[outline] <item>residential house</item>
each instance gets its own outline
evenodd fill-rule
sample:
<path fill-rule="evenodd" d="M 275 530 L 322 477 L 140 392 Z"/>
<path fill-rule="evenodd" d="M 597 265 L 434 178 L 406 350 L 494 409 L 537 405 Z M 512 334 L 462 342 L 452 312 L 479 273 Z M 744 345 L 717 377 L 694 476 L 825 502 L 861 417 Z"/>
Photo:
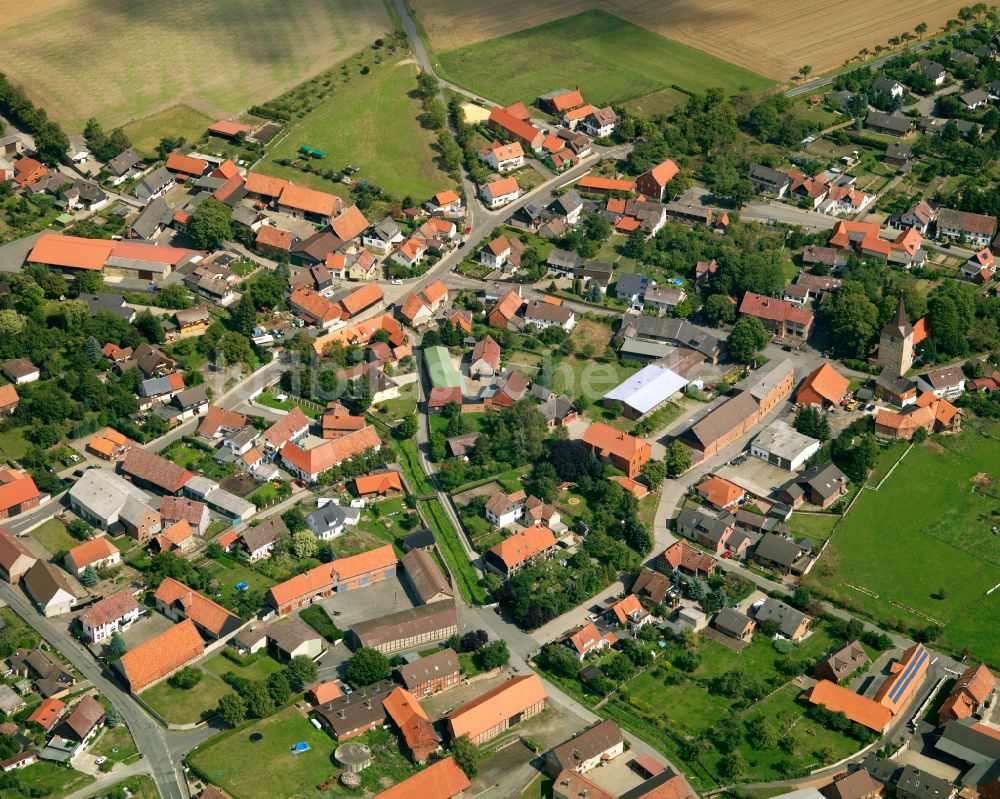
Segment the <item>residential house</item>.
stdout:
<path fill-rule="evenodd" d="M 909 136 L 913 129 L 913 122 L 910 118 L 897 113 L 887 113 L 871 110 L 865 119 L 865 128 L 874 132 L 892 136 L 903 137 Z"/>
<path fill-rule="evenodd" d="M 196 532 L 203 535 L 207 530 L 211 520 L 207 504 L 184 497 L 164 496 L 161 503 L 160 514 L 162 520 L 167 526 L 178 522 L 185 521 Z"/>
<path fill-rule="evenodd" d="M 676 529 L 678 533 L 709 549 L 717 555 L 727 550 L 730 539 L 733 535 L 735 528 L 735 518 L 731 513 L 724 511 L 713 513 L 696 505 L 691 504 L 685 506 L 681 511 L 676 521 Z"/>
<path fill-rule="evenodd" d="M 917 68 L 921 74 L 935 86 L 939 86 L 943 85 L 947 78 L 947 73 L 945 67 L 937 62 L 927 58 L 921 58 L 917 63 Z"/>
<path fill-rule="evenodd" d="M 665 311 L 671 313 L 686 299 L 687 295 L 685 291 L 675 286 L 660 285 L 652 281 L 644 290 L 642 303 L 643 309 L 655 311 L 659 314 Z"/>
<path fill-rule="evenodd" d="M 409 269 L 413 268 L 420 263 L 426 255 L 428 250 L 426 245 L 422 240 L 415 237 L 410 237 L 403 242 L 396 251 L 392 254 L 391 259 Z"/>
<path fill-rule="evenodd" d="M 762 566 L 780 573 L 801 572 L 801 560 L 804 554 L 803 545 L 799 543 L 774 532 L 765 532 L 755 548 L 752 557 L 755 562 Z"/>
<path fill-rule="evenodd" d="M 517 315 L 523 303 L 518 289 L 512 289 L 499 300 L 487 314 L 487 325 L 494 327 L 499 327 L 503 329 L 508 329 L 516 324 Z"/>
<path fill-rule="evenodd" d="M 469 377 L 481 379 L 497 376 L 501 370 L 501 350 L 499 345 L 490 335 L 486 336 L 475 344 L 472 351 L 469 369 Z"/>
<path fill-rule="evenodd" d="M 565 770 L 583 774 L 618 757 L 624 753 L 624 738 L 621 730 L 617 723 L 611 720 L 604 720 L 595 723 L 547 752 L 544 757 L 546 771 L 553 779 Z"/>
<path fill-rule="evenodd" d="M 525 248 L 523 243 L 515 237 L 500 236 L 487 243 L 480 251 L 480 262 L 493 268 L 515 273 L 520 266 L 521 258 Z"/>
<path fill-rule="evenodd" d="M 633 479 L 639 475 L 642 466 L 650 460 L 651 452 L 649 444 L 643 440 L 617 430 L 602 422 L 598 422 L 590 425 L 582 437 L 583 444 L 600 458 L 610 460 L 615 467 L 620 469 Z"/>
<path fill-rule="evenodd" d="M 461 669 L 458 656 L 451 648 L 445 648 L 434 653 L 396 667 L 395 674 L 405 688 L 415 696 L 424 696 L 453 687 L 461 682 Z"/>
<path fill-rule="evenodd" d="M 556 549 L 556 539 L 551 529 L 540 521 L 507 537 L 484 554 L 483 559 L 485 567 L 503 578 L 509 578 L 526 566 L 540 559 L 552 557 Z"/>
<path fill-rule="evenodd" d="M 987 705 L 996 685 L 996 678 L 983 663 L 976 666 L 969 666 L 956 680 L 947 698 L 940 708 L 938 714 L 939 724 L 946 724 L 955 720 L 980 716 Z"/>
<path fill-rule="evenodd" d="M 6 377 L 16 385 L 22 385 L 40 380 L 40 369 L 29 360 L 24 358 L 8 360 L 3 365 L 3 372 Z"/>
<path fill-rule="evenodd" d="M 45 617 L 49 618 L 69 613 L 76 602 L 76 596 L 57 568 L 43 560 L 36 560 L 34 564 L 22 575 L 21 584 L 27 593 Z"/>
<path fill-rule="evenodd" d="M 977 88 L 961 94 L 959 98 L 967 110 L 974 110 L 988 105 L 990 101 L 989 94 L 981 88 Z"/>
<path fill-rule="evenodd" d="M 314 717 L 325 731 L 339 743 L 385 725 L 386 717 L 383 701 L 396 687 L 390 680 L 383 680 L 377 683 L 359 689 L 349 694 L 338 696 L 313 708 Z"/>
<path fill-rule="evenodd" d="M 697 494 L 718 510 L 730 510 L 741 504 L 747 495 L 745 489 L 723 478 L 713 475 L 695 487 Z"/>
<path fill-rule="evenodd" d="M 758 626 L 762 628 L 770 622 L 775 623 L 779 634 L 792 641 L 799 641 L 808 634 L 812 625 L 812 619 L 803 613 L 778 600 L 768 597 L 754 612 L 754 618 Z M 763 541 L 768 539 L 769 534 L 764 537 Z"/>
<path fill-rule="evenodd" d="M 799 405 L 813 405 L 818 406 L 822 409 L 839 405 L 846 394 L 850 384 L 849 379 L 839 374 L 827 361 L 808 375 L 796 393 L 795 402 Z"/>
<path fill-rule="evenodd" d="M 474 744 L 480 745 L 494 738 L 521 722 L 540 714 L 544 708 L 546 696 L 545 690 L 538 675 L 532 674 L 512 678 L 447 714 L 444 718 L 450 738 L 454 739 L 467 734 Z"/>
<path fill-rule="evenodd" d="M 175 175 L 165 167 L 161 166 L 145 176 L 135 187 L 133 192 L 136 197 L 145 204 L 157 199 L 167 192 L 175 183 Z"/>
<path fill-rule="evenodd" d="M 658 562 L 664 567 L 697 577 L 705 580 L 715 572 L 716 566 L 714 559 L 709 555 L 694 547 L 687 540 L 681 539 L 668 546 L 657 558 Z"/>
<path fill-rule="evenodd" d="M 306 516 L 306 526 L 319 540 L 330 540 L 343 534 L 348 526 L 355 526 L 361 517 L 359 508 L 346 507 L 330 502 Z"/>
<path fill-rule="evenodd" d="M 610 623 L 617 623 L 619 627 L 634 633 L 653 620 L 652 616 L 642 605 L 638 597 L 634 594 L 630 594 L 616 601 L 601 611 L 604 618 Z"/>
<path fill-rule="evenodd" d="M 309 483 L 315 483 L 323 472 L 360 454 L 369 449 L 380 449 L 381 442 L 374 427 L 369 426 L 332 440 L 323 440 L 307 449 L 290 442 L 283 445 L 278 453 L 286 470 Z"/>
<path fill-rule="evenodd" d="M 0 520 L 8 519 L 35 508 L 41 504 L 42 495 L 31 476 L 24 472 L 11 469 L 0 469 Z"/>
<path fill-rule="evenodd" d="M 226 637 L 236 631 L 243 624 L 238 617 L 212 600 L 171 577 L 165 577 L 155 592 L 154 597 L 157 609 L 168 618 L 178 622 L 186 619 L 192 621 L 201 633 L 208 638 L 219 639 Z"/>
<path fill-rule="evenodd" d="M 64 565 L 69 572 L 80 578 L 88 567 L 96 569 L 109 569 L 121 563 L 121 555 L 119 550 L 104 536 L 91 539 L 70 549 L 64 559 Z"/>
<path fill-rule="evenodd" d="M 373 799 L 451 799 L 471 787 L 469 780 L 463 771 L 459 768 L 451 757 L 447 757 L 376 795 Z"/>
<path fill-rule="evenodd" d="M 245 528 L 237 540 L 237 545 L 247 559 L 252 562 L 269 557 L 273 554 L 276 539 L 282 535 L 290 535 L 288 529 L 280 515 L 276 515 L 255 526 Z"/>
<path fill-rule="evenodd" d="M 140 609 L 130 589 L 125 588 L 111 595 L 86 608 L 80 615 L 79 620 L 83 631 L 89 640 L 99 643 L 108 639 L 116 632 L 127 631 L 139 617 Z"/>
<path fill-rule="evenodd" d="M 983 284 L 988 283 L 993 277 L 997 269 L 997 265 L 993 254 L 989 248 L 983 248 L 972 255 L 963 265 L 961 270 L 964 277 L 976 283 Z"/>
<path fill-rule="evenodd" d="M 452 190 L 445 190 L 434 195 L 431 201 L 426 204 L 432 214 L 453 215 L 457 215 L 463 213 L 462 203 L 462 199 L 456 191 Z"/>
<path fill-rule="evenodd" d="M 507 177 L 483 185 L 480 190 L 480 196 L 489 209 L 496 209 L 517 199 L 521 191 L 515 177 Z"/>
<path fill-rule="evenodd" d="M 792 184 L 792 180 L 787 173 L 755 162 L 750 166 L 748 177 L 751 183 L 759 192 L 780 198 L 784 197 Z"/>
<path fill-rule="evenodd" d="M 112 664 L 124 680 L 132 693 L 137 693 L 167 678 L 190 662 L 202 656 L 206 647 L 193 621 L 186 619 L 154 637 L 135 646 Z"/>
<path fill-rule="evenodd" d="M 619 638 L 611 632 L 601 633 L 591 621 L 570 630 L 562 637 L 561 642 L 573 652 L 578 661 L 583 661 L 588 655 L 605 651 L 616 644 Z"/>
<path fill-rule="evenodd" d="M 18 583 L 22 577 L 35 563 L 37 559 L 27 547 L 18 538 L 5 528 L 0 527 L 0 574 L 8 583 Z"/>
<path fill-rule="evenodd" d="M 660 201 L 664 199 L 668 183 L 677 175 L 679 170 L 675 162 L 668 159 L 650 168 L 636 178 L 636 188 L 637 192 L 652 200 Z"/>
<path fill-rule="evenodd" d="M 846 679 L 869 664 L 870 660 L 864 648 L 859 641 L 855 640 L 847 644 L 818 663 L 813 672 L 818 679 L 826 679 L 836 683 Z"/>
<path fill-rule="evenodd" d="M 163 458 L 139 447 L 130 448 L 121 463 L 122 473 L 132 478 L 134 483 L 147 486 L 163 494 L 179 494 L 184 485 L 194 476 L 192 472 L 177 466 Z"/>
<path fill-rule="evenodd" d="M 805 501 L 826 509 L 846 493 L 848 478 L 841 470 L 831 463 L 814 465 L 803 471 L 787 483 L 779 488 L 777 494 L 778 499 L 796 508 Z"/>
<path fill-rule="evenodd" d="M 640 570 L 631 588 L 631 592 L 640 598 L 656 606 L 664 605 L 670 608 L 676 607 L 680 600 L 681 591 L 679 586 L 675 585 L 671 578 L 659 571 L 643 566 Z"/>
<path fill-rule="evenodd" d="M 17 649 L 8 661 L 13 674 L 23 678 L 31 678 L 38 693 L 46 699 L 63 697 L 75 686 L 76 680 L 73 674 L 48 651 L 34 648 L 32 649 Z"/>
<path fill-rule="evenodd" d="M 993 237 L 993 233 L 996 226 L 996 218 L 992 216 L 962 211 L 946 208 L 939 208 L 937 218 L 937 236 L 968 243 L 977 248 L 988 247 Z"/>
<path fill-rule="evenodd" d="M 560 305 L 556 305 L 544 300 L 536 301 L 532 300 L 527 303 L 524 310 L 524 321 L 526 325 L 533 325 L 542 330 L 552 327 L 559 327 L 567 331 L 572 330 L 576 322 L 575 314 L 570 308 Z"/>
<path fill-rule="evenodd" d="M 430 647 L 445 641 L 457 633 L 457 612 L 454 598 L 418 606 L 351 625 L 350 629 L 352 644 L 355 648 L 371 648 L 387 654 Z"/>
<path fill-rule="evenodd" d="M 441 749 L 441 742 L 430 719 L 412 694 L 402 687 L 397 687 L 382 701 L 386 714 L 400 734 L 404 748 L 415 763 L 424 763 L 432 756 Z"/>
<path fill-rule="evenodd" d="M 67 705 L 59 699 L 52 696 L 42 701 L 28 717 L 26 721 L 29 724 L 37 724 L 48 734 L 52 729 L 59 720 Z"/>
<path fill-rule="evenodd" d="M 739 314 L 754 316 L 761 320 L 765 328 L 771 335 L 783 338 L 807 339 L 810 333 L 814 317 L 811 311 L 800 308 L 793 303 L 749 292 L 746 292 L 739 308 Z"/>
<path fill-rule="evenodd" d="M 6 383 L 0 386 L 0 417 L 11 416 L 16 411 L 20 398 L 13 384 Z"/>
<path fill-rule="evenodd" d="M 937 208 L 933 206 L 926 200 L 919 200 L 904 213 L 900 218 L 900 222 L 901 226 L 915 228 L 921 235 L 926 236 L 931 223 L 935 221 L 937 217 Z"/>
<path fill-rule="evenodd" d="M 724 635 L 739 641 L 748 642 L 752 639 L 756 626 L 756 622 L 740 611 L 727 607 L 723 607 L 716 614 L 712 622 L 712 627 Z"/>
<path fill-rule="evenodd" d="M 883 161 L 894 166 L 901 167 L 914 159 L 914 152 L 909 144 L 902 142 L 893 142 L 889 144 L 883 157 Z"/>
<path fill-rule="evenodd" d="M 319 633 L 298 618 L 294 617 L 281 621 L 266 628 L 266 636 L 269 650 L 280 662 L 287 662 L 296 657 L 302 656 L 314 660 L 323 652 L 323 640 Z"/>
<path fill-rule="evenodd" d="M 952 366 L 930 371 L 917 377 L 917 386 L 921 391 L 928 392 L 939 398 L 952 399 L 961 395 L 965 391 L 966 379 L 962 367 Z"/>
<path fill-rule="evenodd" d="M 354 478 L 355 493 L 360 497 L 371 496 L 383 497 L 393 493 L 401 493 L 403 489 L 399 471 L 388 470 L 373 474 Z"/>
<path fill-rule="evenodd" d="M 403 234 L 396 222 L 390 217 L 386 217 L 380 222 L 373 226 L 363 235 L 362 242 L 365 246 L 374 248 L 385 255 L 396 245 L 401 243 L 404 239 Z"/>
<path fill-rule="evenodd" d="M 478 152 L 478 159 L 488 165 L 494 170 L 501 173 L 515 169 L 524 164 L 524 153 L 520 140 L 505 144 L 495 140 L 491 145 Z"/>
<path fill-rule="evenodd" d="M 605 107 L 601 108 L 593 108 L 580 122 L 587 133 L 594 138 L 605 138 L 610 137 L 618 123 L 618 117 L 611 107 Z"/>
<path fill-rule="evenodd" d="M 897 81 L 880 73 L 874 80 L 871 85 L 871 91 L 878 93 L 886 93 L 893 98 L 900 98 L 905 94 L 906 90 L 904 86 Z"/>

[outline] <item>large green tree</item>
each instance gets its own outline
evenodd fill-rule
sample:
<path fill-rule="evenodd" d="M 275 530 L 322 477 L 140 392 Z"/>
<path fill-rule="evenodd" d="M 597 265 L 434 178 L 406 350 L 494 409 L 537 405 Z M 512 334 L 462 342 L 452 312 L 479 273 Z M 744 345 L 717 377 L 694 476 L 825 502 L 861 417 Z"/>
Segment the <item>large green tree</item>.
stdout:
<path fill-rule="evenodd" d="M 209 250 L 214 250 L 231 237 L 232 208 L 213 198 L 205 201 L 194 212 L 188 225 L 188 233 L 193 245 L 198 249 Z"/>
<path fill-rule="evenodd" d="M 346 673 L 348 682 L 357 689 L 379 681 L 388 677 L 390 672 L 390 663 L 384 654 L 375 649 L 365 647 L 356 651 L 348 661 Z"/>
<path fill-rule="evenodd" d="M 731 357 L 739 362 L 748 363 L 767 345 L 769 337 L 761 321 L 757 317 L 746 315 L 736 321 L 727 339 L 727 348 Z"/>

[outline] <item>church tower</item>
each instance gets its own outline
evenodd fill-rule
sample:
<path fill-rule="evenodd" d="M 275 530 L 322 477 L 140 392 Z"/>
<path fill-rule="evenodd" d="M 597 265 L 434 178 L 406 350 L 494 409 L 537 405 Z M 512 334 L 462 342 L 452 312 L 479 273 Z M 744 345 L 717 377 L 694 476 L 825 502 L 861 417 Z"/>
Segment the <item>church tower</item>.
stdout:
<path fill-rule="evenodd" d="M 881 331 L 878 356 L 878 364 L 903 376 L 912 366 L 913 360 L 913 344 L 914 330 L 907 317 L 902 297 L 900 297 L 895 314 L 888 324 Z"/>

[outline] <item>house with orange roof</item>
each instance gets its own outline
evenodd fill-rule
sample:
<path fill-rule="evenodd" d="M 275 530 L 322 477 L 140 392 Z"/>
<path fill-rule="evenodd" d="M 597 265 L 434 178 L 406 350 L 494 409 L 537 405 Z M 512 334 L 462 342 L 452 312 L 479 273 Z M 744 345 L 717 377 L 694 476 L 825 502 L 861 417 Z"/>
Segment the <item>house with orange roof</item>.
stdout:
<path fill-rule="evenodd" d="M 431 217 L 418 228 L 416 232 L 417 237 L 424 239 L 427 246 L 442 246 L 454 239 L 458 232 L 458 228 L 454 221 L 439 217 Z"/>
<path fill-rule="evenodd" d="M 424 763 L 442 747 L 432 722 L 415 697 L 404 688 L 397 686 L 383 701 L 383 706 L 388 717 L 399 732 L 406 749 L 415 763 Z"/>
<path fill-rule="evenodd" d="M 426 205 L 432 214 L 453 215 L 461 214 L 463 210 L 461 197 L 455 190 L 450 189 L 436 193 Z"/>
<path fill-rule="evenodd" d="M 450 756 L 418 772 L 375 796 L 374 799 L 452 799 L 472 786 L 469 779 Z"/>
<path fill-rule="evenodd" d="M 503 172 L 518 168 L 524 164 L 524 152 L 520 141 L 515 141 L 507 144 L 495 141 L 478 152 L 478 159 L 485 163 L 498 172 Z"/>
<path fill-rule="evenodd" d="M 309 449 L 305 449 L 290 441 L 281 446 L 279 455 L 285 468 L 292 474 L 311 484 L 316 482 L 321 474 L 331 468 L 360 454 L 369 449 L 380 449 L 381 441 L 374 427 L 368 426 L 333 439 L 325 439 Z"/>
<path fill-rule="evenodd" d="M 411 236 L 399 245 L 399 247 L 391 254 L 391 260 L 404 266 L 411 269 L 422 261 L 427 253 L 428 248 L 424 240 Z"/>
<path fill-rule="evenodd" d="M 512 289 L 503 296 L 489 312 L 487 316 L 487 324 L 492 327 L 498 327 L 504 329 L 509 329 L 513 322 L 518 312 L 524 303 L 517 289 Z"/>
<path fill-rule="evenodd" d="M 385 496 L 391 493 L 403 491 L 400 475 L 397 471 L 388 471 L 354 478 L 355 491 L 358 496 L 362 497 L 373 494 L 380 496 Z"/>
<path fill-rule="evenodd" d="M 102 536 L 87 541 L 69 550 L 64 559 L 64 563 L 67 570 L 78 578 L 82 576 L 87 567 L 91 566 L 95 569 L 106 568 L 111 568 L 121 563 L 121 555 L 119 550 L 107 539 Z"/>
<path fill-rule="evenodd" d="M 509 105 L 504 106 L 503 110 L 518 119 L 523 120 L 529 120 L 531 113 L 523 101 L 517 101 Z"/>
<path fill-rule="evenodd" d="M 651 446 L 644 440 L 618 430 L 602 422 L 597 422 L 590 425 L 582 437 L 582 443 L 600 458 L 608 460 L 617 468 L 625 472 L 627 476 L 634 479 L 639 475 L 642 466 L 651 459 Z"/>
<path fill-rule="evenodd" d="M 562 114 L 562 121 L 564 126 L 571 130 L 576 130 L 577 126 L 595 109 L 591 104 L 585 104 L 575 108 L 567 110 Z"/>
<path fill-rule="evenodd" d="M 140 610 L 130 588 L 125 588 L 85 608 L 79 617 L 82 630 L 91 641 L 98 643 L 108 639 L 116 632 L 128 630 L 139 617 Z"/>
<path fill-rule="evenodd" d="M 996 678 L 983 663 L 977 666 L 971 666 L 960 675 L 938 713 L 939 724 L 943 725 L 951 721 L 968 718 L 982 709 L 996 687 Z"/>
<path fill-rule="evenodd" d="M 890 229 L 884 231 L 876 224 L 842 220 L 836 224 L 828 246 L 843 251 L 852 251 L 859 256 L 884 258 L 890 262 L 906 265 L 918 264 L 926 260 L 926 254 L 922 247 L 923 238 L 917 229 L 912 227 L 895 235 L 895 239 L 882 239 L 881 234 L 891 235 Z"/>
<path fill-rule="evenodd" d="M 507 140 L 519 142 L 523 147 L 535 151 L 539 150 L 545 135 L 528 121 L 516 118 L 501 108 L 496 107 L 491 110 L 487 123 L 487 127 Z"/>
<path fill-rule="evenodd" d="M 323 329 L 328 329 L 341 321 L 343 317 L 342 308 L 311 288 L 301 287 L 294 290 L 288 300 L 289 305 L 299 317 L 310 324 Z"/>
<path fill-rule="evenodd" d="M 578 661 L 582 661 L 591 653 L 603 651 L 612 647 L 619 639 L 611 631 L 602 634 L 591 621 L 569 630 L 560 641 L 571 650 Z"/>
<path fill-rule="evenodd" d="M 19 403 L 19 396 L 13 384 L 4 384 L 0 386 L 0 417 L 12 415 L 16 409 Z"/>
<path fill-rule="evenodd" d="M 168 156 L 166 162 L 166 169 L 173 173 L 181 180 L 194 179 L 202 177 L 210 166 L 209 162 L 203 159 L 185 155 L 175 151 Z"/>
<path fill-rule="evenodd" d="M 136 646 L 112 664 L 113 668 L 123 677 L 132 693 L 137 693 L 167 678 L 204 654 L 204 642 L 192 620 L 186 619 L 156 636 Z"/>
<path fill-rule="evenodd" d="M 204 636 L 214 639 L 220 639 L 236 631 L 242 624 L 240 618 L 207 597 L 184 584 L 170 577 L 165 577 L 154 594 L 156 608 L 168 618 L 174 621 L 190 620 Z"/>
<path fill-rule="evenodd" d="M 500 373 L 501 365 L 501 347 L 491 336 L 487 335 L 475 344 L 471 354 L 469 366 L 469 376 L 474 378 L 495 377 Z"/>
<path fill-rule="evenodd" d="M 286 186 L 290 185 L 287 180 L 254 172 L 247 174 L 245 186 L 249 197 L 267 202 L 276 201 Z"/>
<path fill-rule="evenodd" d="M 916 403 L 905 406 L 899 413 L 882 407 L 875 415 L 875 432 L 878 436 L 898 440 L 911 440 L 919 428 L 929 433 L 938 432 L 956 432 L 960 430 L 961 422 L 961 411 L 945 399 L 936 397 L 928 391 L 918 397 Z"/>
<path fill-rule="evenodd" d="M 151 542 L 151 548 L 154 553 L 161 553 L 171 551 L 180 551 L 188 549 L 195 543 L 194 532 L 187 520 L 180 520 L 169 526 L 160 534 L 154 537 Z"/>
<path fill-rule="evenodd" d="M 669 546 L 657 559 L 674 570 L 701 578 L 706 578 L 712 575 L 716 569 L 716 565 L 712 556 L 694 547 L 691 543 L 684 539 L 680 539 Z"/>
<path fill-rule="evenodd" d="M 59 699 L 54 697 L 50 697 L 42 701 L 40 705 L 36 708 L 26 720 L 29 724 L 32 723 L 39 725 L 46 733 L 50 732 L 59 720 L 67 705 Z"/>
<path fill-rule="evenodd" d="M 451 311 L 446 320 L 451 324 L 462 329 L 467 333 L 472 333 L 472 312 L 465 310 L 456 310 Z"/>
<path fill-rule="evenodd" d="M 340 300 L 339 304 L 342 310 L 343 319 L 349 319 L 374 308 L 379 308 L 384 302 L 384 295 L 381 289 L 377 284 L 371 283 L 355 289 L 348 295 Z"/>
<path fill-rule="evenodd" d="M 135 443 L 111 427 L 107 427 L 94 435 L 88 443 L 86 449 L 90 452 L 107 461 L 113 461 L 123 456 Z"/>
<path fill-rule="evenodd" d="M 246 416 L 232 411 L 226 410 L 214 405 L 209 405 L 206 412 L 199 425 L 197 432 L 199 436 L 212 440 L 218 440 L 228 433 L 232 433 L 244 427 L 247 422 Z"/>
<path fill-rule="evenodd" d="M 901 657 L 890 665 L 890 673 L 879 687 L 874 696 L 874 700 L 885 707 L 895 716 L 902 712 L 919 691 L 925 678 L 932 658 L 928 651 L 919 643 L 906 650 Z"/>
<path fill-rule="evenodd" d="M 0 527 L 0 575 L 10 583 L 18 583 L 23 575 L 34 565 L 37 559 L 33 553 L 24 545 L 21 540 L 5 528 Z"/>
<path fill-rule="evenodd" d="M 480 195 L 485 205 L 491 209 L 499 208 L 517 199 L 520 193 L 520 188 L 516 178 L 508 177 L 484 184 L 480 190 Z"/>
<path fill-rule="evenodd" d="M 466 735 L 476 744 L 480 745 L 496 737 L 517 724 L 541 713 L 545 708 L 546 693 L 539 677 L 535 674 L 512 678 L 447 714 L 444 718 L 450 738 L 454 739 Z"/>
<path fill-rule="evenodd" d="M 373 338 L 378 330 L 385 330 L 389 335 L 389 343 L 395 347 L 402 345 L 406 338 L 406 334 L 400 322 L 390 314 L 386 313 L 379 316 L 327 334 L 316 338 L 314 349 L 318 355 L 322 356 L 325 352 L 327 347 L 338 344 L 345 346 L 356 344 L 362 347 L 368 344 Z"/>
<path fill-rule="evenodd" d="M 515 236 L 499 236 L 486 244 L 480 251 L 480 262 L 495 269 L 501 269 L 512 273 L 516 273 L 520 265 L 525 248 L 523 242 Z"/>
<path fill-rule="evenodd" d="M 777 299 L 747 291 L 744 296 L 739 308 L 739 314 L 753 316 L 759 319 L 771 335 L 783 338 L 807 339 L 811 331 L 814 318 L 813 313 L 783 299 Z"/>
<path fill-rule="evenodd" d="M 614 192 L 631 193 L 635 191 L 636 187 L 636 182 L 631 180 L 609 178 L 598 176 L 587 175 L 580 179 L 576 186 L 577 189 L 584 192 L 602 194 L 609 194 Z"/>
<path fill-rule="evenodd" d="M 220 120 L 208 126 L 208 132 L 212 135 L 231 139 L 235 139 L 242 135 L 247 137 L 252 131 L 251 126 L 233 121 L 229 120 Z"/>
<path fill-rule="evenodd" d="M 678 174 L 679 170 L 675 162 L 669 158 L 654 166 L 636 178 L 636 190 L 650 200 L 662 201 L 666 193 L 667 184 Z"/>
<path fill-rule="evenodd" d="M 330 226 L 335 235 L 345 242 L 356 239 L 371 225 L 357 206 L 353 205 L 345 209 L 330 221 Z"/>
<path fill-rule="evenodd" d="M 507 537 L 484 554 L 483 559 L 486 568 L 493 571 L 503 578 L 509 578 L 528 565 L 538 560 L 552 557 L 556 550 L 557 544 L 555 536 L 550 528 L 541 521 Z"/>
<path fill-rule="evenodd" d="M 293 241 L 293 234 L 289 231 L 270 225 L 262 225 L 257 231 L 254 246 L 257 251 L 266 255 L 277 256 L 283 253 L 287 255 L 291 252 Z"/>
<path fill-rule="evenodd" d="M 696 486 L 697 493 L 711 505 L 719 510 L 731 509 L 739 504 L 746 496 L 746 491 L 736 484 L 717 476 L 712 476 Z"/>
<path fill-rule="evenodd" d="M 643 608 L 639 599 L 634 593 L 627 596 L 615 602 L 603 610 L 602 614 L 609 622 L 616 623 L 622 628 L 634 632 L 653 620 L 651 614 Z"/>
<path fill-rule="evenodd" d="M 557 89 L 539 96 L 538 101 L 539 107 L 553 114 L 558 115 L 568 110 L 584 106 L 585 102 L 578 87 L 572 90 L 563 88 Z"/>
<path fill-rule="evenodd" d="M 295 185 L 287 182 L 282 189 L 277 201 L 278 210 L 300 218 L 320 222 L 329 222 L 343 207 L 343 202 L 340 197 L 324 192 Z"/>
<path fill-rule="evenodd" d="M 41 501 L 42 495 L 31 476 L 27 473 L 11 469 L 0 470 L 0 520 L 14 517 L 19 514 L 37 507 Z"/>
<path fill-rule="evenodd" d="M 807 375 L 795 396 L 795 402 L 799 405 L 814 405 L 824 408 L 838 405 L 846 394 L 850 384 L 849 379 L 839 374 L 828 361 Z"/>
<path fill-rule="evenodd" d="M 397 568 L 397 559 L 392 546 L 386 545 L 374 549 L 317 566 L 282 583 L 272 586 L 267 593 L 268 604 L 280 615 L 285 615 L 308 604 L 318 597 L 330 597 L 333 593 L 359 588 L 395 575 Z"/>
<path fill-rule="evenodd" d="M 40 162 L 33 158 L 26 156 L 22 156 L 19 160 L 14 163 L 14 173 L 12 179 L 17 189 L 22 190 L 42 179 L 48 173 L 48 169 Z"/>
<path fill-rule="evenodd" d="M 822 679 L 802 694 L 802 698 L 814 705 L 819 705 L 834 713 L 842 713 L 851 721 L 862 725 L 880 734 L 885 732 L 891 722 L 893 715 L 889 708 L 874 700 L 862 696 L 829 680 Z"/>
<path fill-rule="evenodd" d="M 983 284 L 989 282 L 997 271 L 997 265 L 992 252 L 989 247 L 984 247 L 970 257 L 962 267 L 962 275 L 973 282 Z"/>

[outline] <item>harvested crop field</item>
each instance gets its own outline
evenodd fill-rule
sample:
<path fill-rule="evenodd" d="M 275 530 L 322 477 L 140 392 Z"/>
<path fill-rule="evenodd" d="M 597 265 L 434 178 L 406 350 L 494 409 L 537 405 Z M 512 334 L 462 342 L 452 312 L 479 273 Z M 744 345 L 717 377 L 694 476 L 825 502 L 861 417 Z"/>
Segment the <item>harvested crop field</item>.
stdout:
<path fill-rule="evenodd" d="M 409 0 L 436 54 L 558 20 L 592 8 L 604 9 L 659 34 L 782 82 L 789 79 L 805 63 L 817 73 L 838 67 L 864 47 L 871 49 L 925 21 L 933 32 L 954 16 L 962 3 L 955 1 L 915 0 L 905 3 L 879 4 L 874 13 L 871 4 L 862 0 L 847 0 L 834 4 L 812 0 L 794 5 L 783 0 L 760 0 L 752 4 L 741 0 L 704 0 L 694 3 L 683 0 L 631 0 L 627 4 L 610 0 L 554 0 L 548 4 L 519 0 L 500 4 L 484 0 Z"/>
<path fill-rule="evenodd" d="M 383 3 L 366 0 L 181 0 L 171 3 L 148 4 L 121 0 L 43 0 L 20 5 L 5 21 L 4 53 L 0 67 L 11 79 L 24 85 L 33 99 L 70 130 L 79 130 L 90 115 L 99 119 L 106 127 L 124 124 L 182 103 L 214 117 L 231 115 L 271 98 L 365 47 L 391 28 Z"/>
<path fill-rule="evenodd" d="M 656 34 L 604 11 L 593 10 L 530 29 L 440 54 L 440 73 L 452 81 L 487 97 L 507 103 L 519 100 L 530 102 L 543 93 L 556 88 L 578 86 L 588 101 L 603 105 L 657 93 L 675 84 L 691 91 L 702 91 L 716 86 L 733 93 L 745 86 L 752 90 L 763 90 L 774 83 L 760 75 Z"/>

